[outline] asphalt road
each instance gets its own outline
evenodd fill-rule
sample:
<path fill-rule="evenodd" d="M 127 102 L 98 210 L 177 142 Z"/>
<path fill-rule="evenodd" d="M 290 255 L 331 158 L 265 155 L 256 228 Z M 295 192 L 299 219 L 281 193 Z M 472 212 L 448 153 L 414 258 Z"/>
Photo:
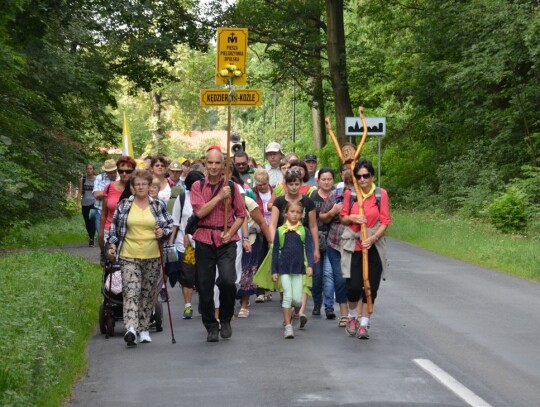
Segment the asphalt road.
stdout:
<path fill-rule="evenodd" d="M 88 347 L 88 373 L 75 387 L 67 406 L 356 406 L 540 406 L 540 285 L 440 256 L 401 242 L 389 240 L 390 272 L 387 281 L 382 283 L 371 324 L 369 341 L 348 337 L 335 321 L 310 316 L 305 331 L 295 330 L 295 340 L 282 339 L 281 313 L 278 301 L 252 305 L 249 318 L 233 320 L 233 338 L 207 344 L 205 331 L 198 315 L 192 320 L 181 320 L 182 303 L 178 286 L 171 290 L 174 332 L 177 343 L 172 345 L 169 324 L 162 333 L 151 333 L 153 342 L 128 349 L 122 339 L 123 327 L 117 322 L 118 336 L 108 339 L 96 332 Z M 97 261 L 97 249 L 70 247 L 65 250 Z"/>

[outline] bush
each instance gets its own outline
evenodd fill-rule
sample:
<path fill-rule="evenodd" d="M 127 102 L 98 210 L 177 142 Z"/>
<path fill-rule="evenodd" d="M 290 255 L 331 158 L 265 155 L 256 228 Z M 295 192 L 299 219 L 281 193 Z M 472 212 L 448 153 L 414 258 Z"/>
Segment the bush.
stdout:
<path fill-rule="evenodd" d="M 510 186 L 505 193 L 494 200 L 487 208 L 487 214 L 492 224 L 499 230 L 504 233 L 524 233 L 526 229 L 527 225 L 528 200 L 526 194 L 517 188 Z"/>

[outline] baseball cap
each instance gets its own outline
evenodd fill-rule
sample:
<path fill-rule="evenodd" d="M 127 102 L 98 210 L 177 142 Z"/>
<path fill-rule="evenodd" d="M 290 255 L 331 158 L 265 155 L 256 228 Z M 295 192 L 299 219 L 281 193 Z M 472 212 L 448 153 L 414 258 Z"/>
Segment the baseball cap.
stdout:
<path fill-rule="evenodd" d="M 307 154 L 306 156 L 305 154 L 304 160 L 305 162 L 309 161 L 313 161 L 317 162 L 318 160 L 317 161 L 317 156 L 314 154 Z"/>
<path fill-rule="evenodd" d="M 265 153 L 274 152 L 278 152 L 282 154 L 283 154 L 280 144 L 276 142 L 272 142 L 268 144 L 265 150 Z"/>
<path fill-rule="evenodd" d="M 173 171 L 182 171 L 182 167 L 179 161 L 172 161 L 168 168 L 168 170 Z"/>

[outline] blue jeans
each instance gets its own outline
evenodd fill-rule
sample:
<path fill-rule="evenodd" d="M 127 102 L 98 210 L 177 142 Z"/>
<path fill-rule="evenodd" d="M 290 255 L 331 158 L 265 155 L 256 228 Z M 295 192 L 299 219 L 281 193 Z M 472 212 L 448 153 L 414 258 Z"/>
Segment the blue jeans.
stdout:
<path fill-rule="evenodd" d="M 333 308 L 334 302 L 334 292 L 335 294 L 335 300 L 339 305 L 347 302 L 345 279 L 342 274 L 341 267 L 341 256 L 339 251 L 327 246 L 327 247 L 323 261 L 323 279 L 324 287 L 325 309 Z"/>
<path fill-rule="evenodd" d="M 100 226 L 100 222 L 101 214 L 102 210 L 100 209 L 95 208 L 95 229 L 99 238 Z"/>

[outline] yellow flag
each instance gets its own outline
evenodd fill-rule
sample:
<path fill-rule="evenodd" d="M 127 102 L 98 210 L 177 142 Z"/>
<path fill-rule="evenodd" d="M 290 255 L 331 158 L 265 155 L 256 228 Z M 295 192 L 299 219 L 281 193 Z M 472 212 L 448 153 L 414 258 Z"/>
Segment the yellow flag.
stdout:
<path fill-rule="evenodd" d="M 126 113 L 124 112 L 123 117 L 123 121 L 122 144 L 122 155 L 133 157 L 134 157 L 133 150 L 132 141 L 128 122 Z"/>

